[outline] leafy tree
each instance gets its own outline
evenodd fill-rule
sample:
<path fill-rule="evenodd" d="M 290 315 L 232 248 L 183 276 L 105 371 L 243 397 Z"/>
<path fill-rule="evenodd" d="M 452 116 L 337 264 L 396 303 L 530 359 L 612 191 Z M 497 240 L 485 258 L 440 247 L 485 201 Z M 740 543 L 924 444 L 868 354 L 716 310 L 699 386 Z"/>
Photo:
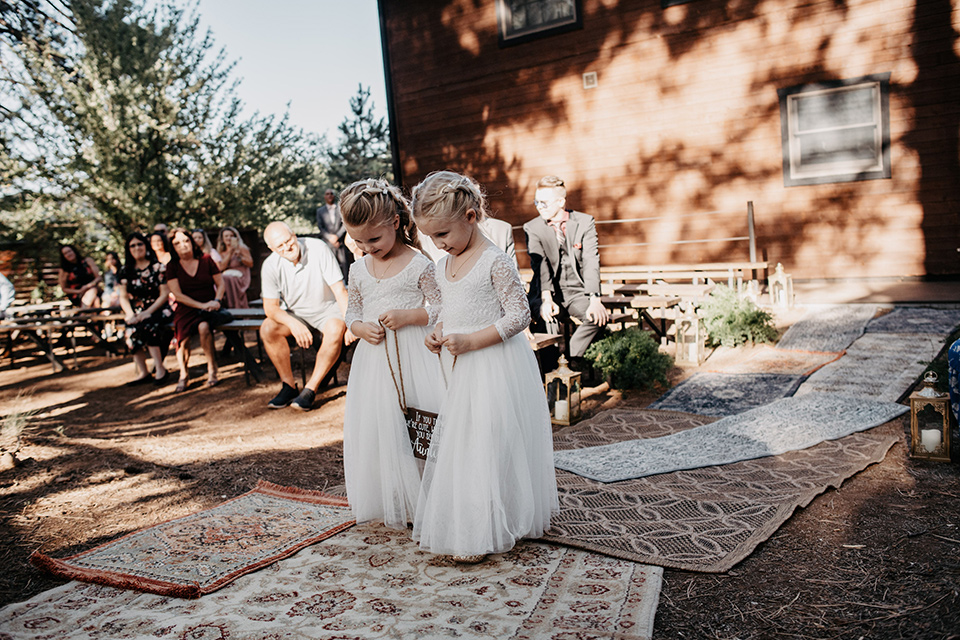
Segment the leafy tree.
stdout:
<path fill-rule="evenodd" d="M 35 208 L 44 204 L 68 202 L 95 212 L 116 239 L 134 228 L 150 227 L 157 221 L 201 225 L 262 225 L 267 221 L 305 212 L 313 205 L 307 193 L 323 180 L 319 141 L 290 127 L 286 118 L 262 117 L 240 118 L 242 107 L 224 50 L 215 53 L 211 33 L 200 34 L 196 4 L 189 13 L 173 0 L 149 12 L 139 0 L 0 0 L 0 58 L 7 81 L 0 93 L 0 187 L 4 207 Z"/>
<path fill-rule="evenodd" d="M 389 145 L 389 128 L 383 118 L 376 118 L 373 112 L 374 106 L 370 99 L 370 88 L 365 89 L 361 84 L 356 95 L 350 99 L 350 113 L 338 127 L 341 135 L 339 145 L 327 149 L 328 176 L 334 189 L 341 189 L 359 179 L 382 176 L 392 181 L 392 162 Z"/>

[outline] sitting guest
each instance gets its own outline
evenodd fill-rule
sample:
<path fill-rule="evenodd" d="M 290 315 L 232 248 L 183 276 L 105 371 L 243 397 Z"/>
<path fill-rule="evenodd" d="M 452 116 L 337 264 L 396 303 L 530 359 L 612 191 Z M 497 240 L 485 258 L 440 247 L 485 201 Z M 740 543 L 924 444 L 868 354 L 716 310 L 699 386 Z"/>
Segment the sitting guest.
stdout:
<path fill-rule="evenodd" d="M 170 262 L 172 255 L 172 248 L 167 233 L 158 231 L 154 231 L 149 237 L 149 244 L 157 259 L 161 264 L 166 265 Z"/>
<path fill-rule="evenodd" d="M 100 307 L 99 290 L 99 283 L 103 280 L 93 258 L 84 258 L 73 244 L 61 245 L 60 256 L 59 285 L 70 301 L 75 306 L 83 308 Z"/>
<path fill-rule="evenodd" d="M 221 256 L 213 246 L 208 234 L 202 228 L 196 228 L 191 231 L 191 235 L 193 239 L 201 249 L 202 253 L 210 256 L 219 265 L 222 259 Z"/>
<path fill-rule="evenodd" d="M 119 305 L 119 295 L 118 286 L 119 272 L 122 266 L 118 254 L 113 251 L 108 251 L 105 256 L 104 261 L 104 269 L 102 274 L 103 278 L 104 288 L 101 298 L 102 304 L 106 307 L 115 307 Z"/>
<path fill-rule="evenodd" d="M 250 249 L 245 244 L 236 228 L 232 227 L 226 227 L 220 231 L 217 247 L 222 259 L 217 261 L 222 273 L 225 285 L 225 300 L 229 308 L 249 308 L 246 292 L 251 282 L 251 268 L 254 263 Z"/>
<path fill-rule="evenodd" d="M 7 313 L 7 309 L 11 306 L 14 301 L 16 292 L 14 286 L 8 278 L 0 271 L 0 319 L 4 318 Z"/>
<path fill-rule="evenodd" d="M 168 303 L 169 290 L 165 280 L 165 266 L 159 263 L 143 233 L 135 232 L 127 237 L 125 247 L 125 260 L 118 287 L 120 305 L 126 315 L 126 343 L 132 354 L 137 369 L 138 377 L 126 385 L 135 385 L 152 381 L 158 386 L 167 382 L 168 374 L 163 364 L 162 348 L 170 342 L 170 332 L 168 325 L 174 313 Z M 150 355 L 154 364 L 153 377 L 147 368 L 145 349 Z"/>
<path fill-rule="evenodd" d="M 220 310 L 224 292 L 223 280 L 218 267 L 211 257 L 203 253 L 186 229 L 176 228 L 171 233 L 173 249 L 172 258 L 167 271 L 167 283 L 177 303 L 174 315 L 175 334 L 177 346 L 177 358 L 180 369 L 180 377 L 175 392 L 185 391 L 188 385 L 188 360 L 189 341 L 192 335 L 198 334 L 207 362 L 207 388 L 218 384 L 213 334 L 215 312 Z"/>

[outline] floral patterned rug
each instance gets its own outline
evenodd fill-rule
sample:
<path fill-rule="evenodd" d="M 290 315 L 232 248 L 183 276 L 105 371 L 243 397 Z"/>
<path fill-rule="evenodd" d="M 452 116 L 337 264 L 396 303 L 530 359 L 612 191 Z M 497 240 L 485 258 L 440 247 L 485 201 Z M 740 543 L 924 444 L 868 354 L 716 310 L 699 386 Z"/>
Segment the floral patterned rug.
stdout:
<path fill-rule="evenodd" d="M 354 520 L 345 499 L 320 492 L 296 489 L 261 481 L 254 490 L 206 510 L 141 530 L 61 561 L 36 551 L 30 559 L 33 564 L 60 577 L 185 598 L 196 598 L 221 588 L 242 575 L 261 568 L 354 525 Z"/>
<path fill-rule="evenodd" d="M 678 384 L 649 406 L 650 409 L 678 411 L 716 417 L 733 415 L 766 405 L 783 397 L 792 395 L 802 380 L 802 376 L 777 373 L 704 373 L 697 373 Z"/>
<path fill-rule="evenodd" d="M 822 443 L 807 449 L 726 465 L 670 473 L 606 484 L 558 469 L 557 478 L 561 508 L 543 539 L 639 562 L 684 570 L 721 573 L 736 565 L 771 535 L 797 510 L 831 487 L 838 488 L 848 477 L 883 459 L 890 447 L 903 437 L 902 417 L 880 427 Z M 554 445 L 557 451 L 593 447 L 642 438 L 658 438 L 703 427 L 716 419 L 677 412 L 611 408 L 588 420 L 555 432 Z"/>
<path fill-rule="evenodd" d="M 11 640 L 42 637 L 84 640 L 140 638 L 178 639 L 185 638 L 336 638 L 340 640 L 390 638 L 536 639 L 543 638 L 650 640 L 662 580 L 662 569 L 567 547 L 524 540 L 508 553 L 490 556 L 478 565 L 458 565 L 447 557 L 424 553 L 410 540 L 409 531 L 394 531 L 379 525 L 358 525 L 259 571 L 240 578 L 219 591 L 196 600 L 183 600 L 75 581 L 0 610 L 0 635 Z"/>

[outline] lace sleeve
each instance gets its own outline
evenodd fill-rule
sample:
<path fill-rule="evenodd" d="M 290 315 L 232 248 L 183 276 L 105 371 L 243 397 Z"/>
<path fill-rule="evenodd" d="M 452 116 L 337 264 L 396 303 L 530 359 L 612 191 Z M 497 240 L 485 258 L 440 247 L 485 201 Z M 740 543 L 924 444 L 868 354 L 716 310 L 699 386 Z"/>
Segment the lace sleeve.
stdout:
<path fill-rule="evenodd" d="M 350 267 L 348 281 L 348 303 L 344 321 L 348 331 L 354 322 L 363 320 L 363 304 L 362 295 L 359 286 L 359 261 L 353 263 Z"/>
<path fill-rule="evenodd" d="M 436 279 L 436 265 L 427 260 L 428 263 L 420 274 L 418 281 L 418 285 L 427 302 L 428 325 L 435 325 L 438 320 L 441 309 L 441 294 Z"/>
<path fill-rule="evenodd" d="M 505 254 L 499 254 L 495 258 L 491 268 L 491 280 L 504 312 L 503 317 L 494 324 L 503 341 L 507 340 L 525 329 L 531 321 L 531 315 L 529 305 L 525 291 L 517 269 L 510 261 Z"/>

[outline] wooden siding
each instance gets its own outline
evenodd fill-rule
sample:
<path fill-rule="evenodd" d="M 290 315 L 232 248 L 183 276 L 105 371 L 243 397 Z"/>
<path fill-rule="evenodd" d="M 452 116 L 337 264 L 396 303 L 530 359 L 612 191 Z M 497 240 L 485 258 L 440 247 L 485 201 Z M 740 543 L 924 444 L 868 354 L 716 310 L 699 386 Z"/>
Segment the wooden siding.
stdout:
<path fill-rule="evenodd" d="M 744 244 L 670 244 L 683 239 L 745 235 L 747 201 L 755 203 L 758 257 L 783 264 L 797 278 L 925 276 L 959 273 L 960 131 L 959 0 L 848 0 L 748 0 L 734 4 L 701 0 L 661 10 L 659 0 L 583 0 L 583 29 L 500 49 L 497 42 L 495 0 L 381 0 L 401 180 L 408 189 L 432 170 L 448 168 L 469 173 L 486 186 L 493 213 L 517 226 L 537 215 L 532 204 L 536 181 L 545 174 L 561 175 L 568 185 L 568 205 L 606 220 L 658 217 L 651 222 L 599 225 L 604 265 L 674 262 L 708 262 L 746 258 Z M 778 89 L 808 83 L 890 73 L 891 179 L 784 188 Z M 682 214 L 717 210 L 730 213 L 728 222 L 700 229 Z M 583 90 L 581 74 L 597 72 L 598 88 Z"/>

